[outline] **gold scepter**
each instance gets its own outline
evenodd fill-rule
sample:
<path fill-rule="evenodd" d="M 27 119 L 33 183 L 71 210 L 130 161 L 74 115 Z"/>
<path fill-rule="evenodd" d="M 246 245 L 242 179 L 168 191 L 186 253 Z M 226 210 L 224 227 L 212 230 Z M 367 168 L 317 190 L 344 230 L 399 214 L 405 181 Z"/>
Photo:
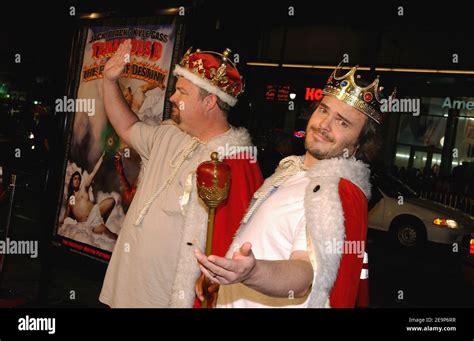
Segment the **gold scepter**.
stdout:
<path fill-rule="evenodd" d="M 218 152 L 212 152 L 210 156 L 212 160 L 203 162 L 198 166 L 196 171 L 197 177 L 197 189 L 199 197 L 200 197 L 209 209 L 207 232 L 206 245 L 205 253 L 208 256 L 212 254 L 212 242 L 214 229 L 215 211 L 218 206 L 227 198 L 230 186 L 231 174 L 230 166 L 218 160 Z M 203 288 L 205 299 L 202 304 L 202 308 L 207 308 L 207 290 L 209 283 L 205 278 Z"/>

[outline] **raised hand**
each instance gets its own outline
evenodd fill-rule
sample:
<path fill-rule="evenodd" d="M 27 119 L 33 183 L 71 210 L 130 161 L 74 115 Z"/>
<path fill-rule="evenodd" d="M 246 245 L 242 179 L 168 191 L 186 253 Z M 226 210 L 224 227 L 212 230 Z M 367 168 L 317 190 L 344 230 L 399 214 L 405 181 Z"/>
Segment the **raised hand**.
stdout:
<path fill-rule="evenodd" d="M 131 40 L 127 39 L 121 44 L 113 56 L 109 59 L 105 65 L 103 73 L 105 79 L 111 81 L 117 81 L 120 77 L 124 69 L 126 64 L 130 62 L 131 44 Z"/>

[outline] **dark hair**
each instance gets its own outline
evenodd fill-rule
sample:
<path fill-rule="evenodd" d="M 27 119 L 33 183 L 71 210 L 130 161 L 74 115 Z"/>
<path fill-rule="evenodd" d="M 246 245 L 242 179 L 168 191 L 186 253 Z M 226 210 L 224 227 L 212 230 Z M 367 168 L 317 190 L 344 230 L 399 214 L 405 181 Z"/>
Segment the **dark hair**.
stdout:
<path fill-rule="evenodd" d="M 356 159 L 362 160 L 363 162 L 368 163 L 374 161 L 381 147 L 383 141 L 382 136 L 382 127 L 372 119 L 368 117 L 367 121 L 362 129 L 358 139 L 359 146 L 355 154 Z"/>
<path fill-rule="evenodd" d="M 381 148 L 383 142 L 382 133 L 382 126 L 376 122 L 368 116 L 368 118 L 359 136 L 358 141 L 359 147 L 357 150 L 355 155 L 356 159 L 362 160 L 363 162 L 368 163 L 373 162 L 377 156 L 378 153 Z M 358 79 L 357 84 L 364 87 L 368 86 L 371 83 L 364 79 Z M 385 115 L 382 111 L 382 123 Z"/>
<path fill-rule="evenodd" d="M 67 199 L 68 201 L 71 195 L 72 195 L 74 191 L 73 184 L 73 180 L 76 175 L 78 175 L 81 182 L 82 178 L 80 172 L 77 171 L 73 173 L 70 178 L 68 188 L 68 195 Z"/>
<path fill-rule="evenodd" d="M 217 104 L 221 111 L 226 115 L 228 115 L 229 111 L 230 111 L 231 107 L 230 105 L 223 101 L 216 95 L 217 100 Z M 204 89 L 200 88 L 198 89 L 200 90 L 199 95 L 201 100 L 205 98 L 207 96 L 211 94 L 211 93 Z"/>

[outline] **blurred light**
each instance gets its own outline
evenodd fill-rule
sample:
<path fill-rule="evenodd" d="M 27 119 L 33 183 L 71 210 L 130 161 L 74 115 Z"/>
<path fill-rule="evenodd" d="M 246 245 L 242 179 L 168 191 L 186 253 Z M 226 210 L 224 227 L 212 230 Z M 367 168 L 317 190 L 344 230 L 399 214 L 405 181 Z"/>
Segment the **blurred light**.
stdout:
<path fill-rule="evenodd" d="M 447 114 L 442 115 L 445 117 L 446 117 L 450 116 Z"/>
<path fill-rule="evenodd" d="M 7 94 L 6 97 L 9 98 L 10 98 L 10 94 Z"/>
<path fill-rule="evenodd" d="M 289 95 L 290 99 L 293 99 L 291 100 L 295 99 L 296 95 L 295 93 L 290 93 Z"/>
<path fill-rule="evenodd" d="M 384 68 L 380 67 L 382 68 L 375 68 L 375 71 L 382 71 L 403 72 L 424 73 L 432 73 L 451 74 L 474 74 L 474 71 L 470 70 L 445 70 L 427 69 L 423 69 L 401 68 Z"/>
<path fill-rule="evenodd" d="M 470 243 L 470 254 L 474 254 L 474 238 L 471 238 Z"/>
<path fill-rule="evenodd" d="M 33 151 L 35 149 L 35 145 L 32 145 L 31 148 Z"/>
<path fill-rule="evenodd" d="M 88 13 L 90 14 L 85 14 L 80 16 L 81 19 L 97 19 L 104 15 L 100 13 Z"/>
<path fill-rule="evenodd" d="M 444 135 L 440 140 L 440 142 L 439 142 L 442 148 L 444 145 L 444 138 L 445 140 Z"/>
<path fill-rule="evenodd" d="M 258 66 L 273 67 L 277 67 L 280 65 L 276 63 L 266 63 L 254 62 L 250 62 L 248 63 L 247 64 L 247 65 L 254 66 Z"/>
<path fill-rule="evenodd" d="M 394 68 L 376 67 L 374 71 L 389 72 L 418 73 L 450 74 L 465 74 L 474 75 L 474 71 L 470 70 L 456 70 L 448 69 L 444 70 L 440 69 L 426 69 L 404 68 Z M 287 68 L 297 68 L 320 69 L 328 69 L 332 70 L 336 68 L 336 65 L 320 65 L 298 64 L 283 64 L 280 66 Z M 276 63 L 254 62 L 248 62 L 247 65 L 252 66 L 260 66 L 279 67 L 280 65 Z M 358 67 L 358 70 L 370 71 L 370 67 Z M 344 66 L 343 65 L 342 69 L 349 69 L 352 67 Z"/>
<path fill-rule="evenodd" d="M 442 218 L 435 218 L 433 222 L 435 225 L 442 226 L 446 226 L 450 228 L 457 228 L 458 226 L 457 222 L 454 220 Z"/>
<path fill-rule="evenodd" d="M 303 138 L 305 135 L 305 131 L 303 130 L 299 130 L 301 131 L 295 131 L 294 133 L 294 137 L 298 138 L 299 139 Z"/>
<path fill-rule="evenodd" d="M 30 131 L 29 138 L 30 139 L 34 139 L 34 134 L 31 132 Z"/>
<path fill-rule="evenodd" d="M 161 9 L 157 11 L 156 10 L 156 14 L 169 15 L 175 15 L 179 13 L 179 8 L 168 8 L 166 9 Z"/>
<path fill-rule="evenodd" d="M 39 101 L 35 101 L 37 100 L 33 101 L 33 104 L 37 105 L 38 103 L 39 105 Z"/>
<path fill-rule="evenodd" d="M 336 66 L 313 65 L 299 64 L 282 64 L 282 67 L 291 68 L 303 68 L 322 69 L 331 69 L 331 70 L 336 68 Z M 360 70 L 365 71 L 370 71 L 370 68 L 368 67 L 359 67 L 356 69 Z M 351 69 L 351 67 L 345 66 L 344 66 L 340 69 Z"/>
<path fill-rule="evenodd" d="M 456 220 L 453 220 L 449 219 L 447 220 L 446 221 L 446 222 L 450 228 L 455 229 L 457 226 L 458 228 L 458 222 L 457 224 Z"/>

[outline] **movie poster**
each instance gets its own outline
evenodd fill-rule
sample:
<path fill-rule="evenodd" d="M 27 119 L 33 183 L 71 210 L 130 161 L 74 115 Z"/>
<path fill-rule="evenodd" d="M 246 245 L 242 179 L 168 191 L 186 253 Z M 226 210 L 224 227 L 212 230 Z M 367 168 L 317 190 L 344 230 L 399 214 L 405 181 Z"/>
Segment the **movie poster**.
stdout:
<path fill-rule="evenodd" d="M 163 118 L 166 89 L 170 75 L 175 44 L 175 23 L 165 25 L 112 27 L 90 27 L 87 32 L 77 97 L 73 99 L 63 98 L 56 101 L 56 112 L 74 112 L 74 116 L 64 181 L 64 185 L 57 223 L 56 235 L 62 245 L 104 260 L 109 260 L 124 218 L 135 192 L 140 168 L 140 157 L 118 137 L 108 120 L 103 106 L 102 89 L 102 73 L 106 62 L 125 39 L 132 39 L 132 49 L 129 62 L 119 82 L 124 98 L 141 121 L 150 124 L 159 124 Z"/>

